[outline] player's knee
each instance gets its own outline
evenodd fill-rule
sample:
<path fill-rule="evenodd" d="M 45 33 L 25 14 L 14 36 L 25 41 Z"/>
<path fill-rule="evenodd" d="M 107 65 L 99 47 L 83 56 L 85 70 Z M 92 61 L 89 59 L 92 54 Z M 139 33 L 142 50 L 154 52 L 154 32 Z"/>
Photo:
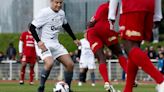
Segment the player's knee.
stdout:
<path fill-rule="evenodd" d="M 67 71 L 72 72 L 74 67 L 74 63 L 73 62 L 69 63 L 66 67 Z"/>

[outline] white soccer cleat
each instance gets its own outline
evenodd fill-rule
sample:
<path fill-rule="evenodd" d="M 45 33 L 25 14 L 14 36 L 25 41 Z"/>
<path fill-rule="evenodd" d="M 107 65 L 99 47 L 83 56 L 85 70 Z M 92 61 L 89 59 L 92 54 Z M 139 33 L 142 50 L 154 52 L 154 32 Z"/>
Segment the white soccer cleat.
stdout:
<path fill-rule="evenodd" d="M 157 85 L 157 91 L 160 92 L 164 92 L 164 80 L 162 83 Z"/>
<path fill-rule="evenodd" d="M 95 85 L 95 83 L 93 83 L 90 85 L 94 87 Z"/>
<path fill-rule="evenodd" d="M 82 82 L 78 82 L 78 86 L 82 86 Z"/>
<path fill-rule="evenodd" d="M 105 82 L 104 86 L 105 90 L 107 90 L 109 92 L 116 92 L 116 91 L 113 86 L 108 83 L 110 82 Z"/>

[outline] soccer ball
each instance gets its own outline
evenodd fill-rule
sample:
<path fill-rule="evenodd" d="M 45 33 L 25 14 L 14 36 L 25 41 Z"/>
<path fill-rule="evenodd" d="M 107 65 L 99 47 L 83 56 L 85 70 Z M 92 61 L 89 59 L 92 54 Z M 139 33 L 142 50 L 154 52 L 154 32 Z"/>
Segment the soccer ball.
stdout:
<path fill-rule="evenodd" d="M 53 88 L 53 92 L 69 92 L 69 88 L 68 84 L 63 81 L 60 81 L 56 83 L 55 88 Z"/>

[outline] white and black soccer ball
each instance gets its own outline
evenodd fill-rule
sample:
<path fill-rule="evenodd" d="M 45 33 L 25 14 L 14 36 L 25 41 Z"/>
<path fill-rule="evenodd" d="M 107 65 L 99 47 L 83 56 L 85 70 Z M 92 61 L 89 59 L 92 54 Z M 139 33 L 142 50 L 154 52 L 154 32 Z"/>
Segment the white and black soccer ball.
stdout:
<path fill-rule="evenodd" d="M 59 83 L 58 81 L 53 89 L 53 92 L 69 92 L 69 88 L 68 84 L 63 81 L 59 81 Z"/>

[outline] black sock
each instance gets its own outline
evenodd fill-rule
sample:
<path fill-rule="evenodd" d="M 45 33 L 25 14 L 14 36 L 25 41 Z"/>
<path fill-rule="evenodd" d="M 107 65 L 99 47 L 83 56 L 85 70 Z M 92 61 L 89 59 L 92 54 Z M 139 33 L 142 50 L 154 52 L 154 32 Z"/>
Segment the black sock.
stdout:
<path fill-rule="evenodd" d="M 43 87 L 45 86 L 45 83 L 50 73 L 50 70 L 46 70 L 44 68 L 41 73 L 40 86 Z"/>
<path fill-rule="evenodd" d="M 91 79 L 92 83 L 95 83 L 95 73 L 93 72 L 91 72 Z"/>
<path fill-rule="evenodd" d="M 84 71 L 83 76 L 83 82 L 86 82 L 86 80 L 88 68 L 87 67 Z"/>
<path fill-rule="evenodd" d="M 83 82 L 84 77 L 84 73 L 80 73 L 79 76 L 79 81 L 82 82 Z"/>
<path fill-rule="evenodd" d="M 73 72 L 64 72 L 65 81 L 68 85 L 70 89 L 71 88 L 71 84 L 73 75 Z"/>

